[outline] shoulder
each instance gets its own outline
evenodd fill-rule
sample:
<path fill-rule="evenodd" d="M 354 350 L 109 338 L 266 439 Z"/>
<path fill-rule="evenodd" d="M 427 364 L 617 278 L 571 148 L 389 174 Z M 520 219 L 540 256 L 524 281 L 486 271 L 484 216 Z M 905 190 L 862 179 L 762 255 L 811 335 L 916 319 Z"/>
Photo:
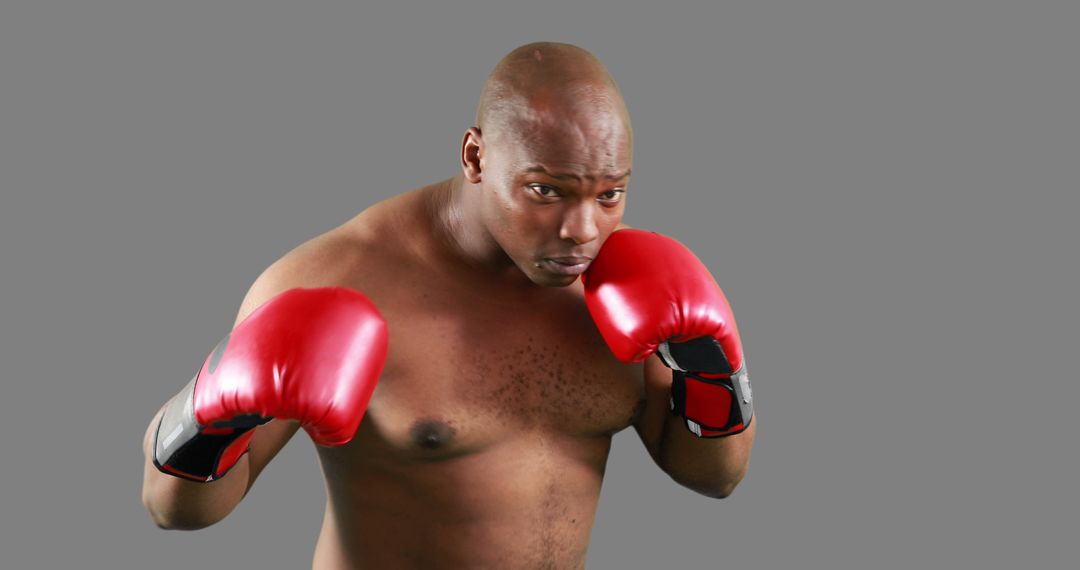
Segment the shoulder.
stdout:
<path fill-rule="evenodd" d="M 235 321 L 236 325 L 257 308 L 279 294 L 294 288 L 347 287 L 355 289 L 371 297 L 384 287 L 382 283 L 385 279 L 382 273 L 372 269 L 402 264 L 400 242 L 402 236 L 385 222 L 386 205 L 381 203 L 366 210 L 346 223 L 298 245 L 264 269 L 251 285 L 242 303 Z"/>
<path fill-rule="evenodd" d="M 290 251 L 263 270 L 247 291 L 236 318 L 236 325 L 256 309 L 274 297 L 290 289 L 341 286 L 343 278 L 340 268 L 342 264 L 334 263 L 333 259 L 354 257 L 358 254 L 351 250 L 340 236 L 336 235 L 336 229 L 306 241 Z"/>

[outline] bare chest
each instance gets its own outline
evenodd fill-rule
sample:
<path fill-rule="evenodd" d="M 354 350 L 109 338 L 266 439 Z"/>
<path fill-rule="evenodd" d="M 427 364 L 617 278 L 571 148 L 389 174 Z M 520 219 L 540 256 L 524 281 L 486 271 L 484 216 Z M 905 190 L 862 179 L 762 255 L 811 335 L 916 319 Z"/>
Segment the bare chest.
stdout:
<path fill-rule="evenodd" d="M 371 401 L 358 438 L 365 447 L 403 458 L 446 458 L 475 453 L 528 432 L 558 436 L 586 438 L 609 435 L 630 425 L 643 406 L 642 372 L 639 365 L 623 365 L 612 356 L 596 330 L 580 297 L 571 288 L 544 297 L 543 302 L 505 303 L 479 296 L 443 295 L 429 291 L 393 300 L 383 310 L 390 332 L 390 351 L 387 364 Z"/>

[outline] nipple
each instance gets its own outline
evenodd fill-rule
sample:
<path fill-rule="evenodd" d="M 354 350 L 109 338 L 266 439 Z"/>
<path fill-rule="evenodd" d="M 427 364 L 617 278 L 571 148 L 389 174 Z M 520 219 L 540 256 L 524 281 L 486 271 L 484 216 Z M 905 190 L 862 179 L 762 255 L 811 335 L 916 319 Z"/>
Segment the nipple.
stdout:
<path fill-rule="evenodd" d="M 455 434 L 455 430 L 445 422 L 437 420 L 420 420 L 415 423 L 410 431 L 410 435 L 413 441 L 420 447 L 427 449 L 436 449 L 445 447 Z"/>

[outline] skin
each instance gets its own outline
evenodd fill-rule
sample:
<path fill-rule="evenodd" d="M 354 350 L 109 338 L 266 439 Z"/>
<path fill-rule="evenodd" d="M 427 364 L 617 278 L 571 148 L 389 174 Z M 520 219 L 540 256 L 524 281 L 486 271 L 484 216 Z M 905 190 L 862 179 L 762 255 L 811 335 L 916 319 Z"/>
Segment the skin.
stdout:
<path fill-rule="evenodd" d="M 499 63 L 485 86 L 475 126 L 464 134 L 460 151 L 461 172 L 451 178 L 378 203 L 345 224 L 302 245 L 273 264 L 256 280 L 241 306 L 236 322 L 277 294 L 294 287 L 347 286 L 364 292 L 379 308 L 388 325 L 392 349 L 355 439 L 342 447 L 317 447 L 329 499 L 312 566 L 318 569 L 401 568 L 583 568 L 612 435 L 632 425 L 656 463 L 677 482 L 709 497 L 726 497 L 744 476 L 758 419 L 742 434 L 720 439 L 696 439 L 667 408 L 672 373 L 655 358 L 626 366 L 612 357 L 586 311 L 580 279 L 555 272 L 547 259 L 558 257 L 592 258 L 611 233 L 621 227 L 632 160 L 632 132 L 621 97 L 603 66 L 588 53 L 573 46 L 546 43 L 522 46 Z M 297 422 L 275 420 L 257 429 L 249 452 L 222 480 L 196 484 L 157 472 L 149 458 L 156 415 L 146 430 L 143 500 L 154 521 L 163 528 L 192 529 L 213 525 L 234 509 L 272 458 L 299 429 Z"/>

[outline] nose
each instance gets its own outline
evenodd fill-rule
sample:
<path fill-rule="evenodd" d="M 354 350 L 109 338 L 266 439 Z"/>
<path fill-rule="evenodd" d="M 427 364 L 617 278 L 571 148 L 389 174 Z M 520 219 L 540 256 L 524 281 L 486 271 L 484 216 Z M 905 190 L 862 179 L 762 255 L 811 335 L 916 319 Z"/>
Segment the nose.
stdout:
<path fill-rule="evenodd" d="M 561 239 L 570 240 L 577 244 L 585 244 L 598 238 L 599 230 L 595 222 L 594 205 L 589 201 L 584 201 L 571 207 L 564 217 L 559 234 Z"/>

